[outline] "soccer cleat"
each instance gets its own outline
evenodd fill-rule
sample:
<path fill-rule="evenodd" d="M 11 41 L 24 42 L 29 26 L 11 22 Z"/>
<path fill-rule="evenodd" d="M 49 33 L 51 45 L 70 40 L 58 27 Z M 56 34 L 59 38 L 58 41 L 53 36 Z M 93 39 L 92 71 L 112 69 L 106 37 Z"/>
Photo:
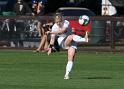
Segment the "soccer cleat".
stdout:
<path fill-rule="evenodd" d="M 52 52 L 52 48 L 49 48 L 48 52 L 47 53 L 49 56 Z"/>
<path fill-rule="evenodd" d="M 52 48 L 49 48 L 47 53 L 49 56 L 52 52 L 56 52 L 56 50 L 53 46 Z"/>
<path fill-rule="evenodd" d="M 88 33 L 87 31 L 84 38 L 80 36 L 76 35 L 73 37 L 73 41 L 78 42 L 88 42 Z"/>
<path fill-rule="evenodd" d="M 69 78 L 68 74 L 67 76 L 66 74 L 64 77 L 65 80 L 68 80 Z"/>
<path fill-rule="evenodd" d="M 78 42 L 85 42 L 86 40 L 86 39 L 81 37 L 81 36 L 76 35 L 73 37 L 73 41 Z"/>

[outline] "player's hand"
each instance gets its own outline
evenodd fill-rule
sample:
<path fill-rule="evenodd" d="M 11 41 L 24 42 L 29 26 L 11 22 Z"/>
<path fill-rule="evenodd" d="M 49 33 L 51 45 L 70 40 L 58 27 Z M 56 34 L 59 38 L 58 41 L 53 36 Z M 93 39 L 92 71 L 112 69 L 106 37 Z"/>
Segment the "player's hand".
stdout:
<path fill-rule="evenodd" d="M 32 16 L 35 16 L 34 12 L 33 14 L 32 12 Z"/>
<path fill-rule="evenodd" d="M 46 33 L 47 35 L 50 34 L 50 31 L 47 31 Z"/>
<path fill-rule="evenodd" d="M 42 10 L 37 10 L 37 13 L 38 15 L 41 11 Z"/>
<path fill-rule="evenodd" d="M 72 32 L 74 35 L 75 31 L 74 28 L 72 28 Z"/>

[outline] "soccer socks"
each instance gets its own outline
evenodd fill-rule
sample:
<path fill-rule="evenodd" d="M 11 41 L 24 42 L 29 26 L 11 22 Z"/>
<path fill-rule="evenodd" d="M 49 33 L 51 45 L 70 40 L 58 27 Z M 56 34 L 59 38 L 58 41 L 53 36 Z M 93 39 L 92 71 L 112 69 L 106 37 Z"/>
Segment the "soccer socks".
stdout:
<path fill-rule="evenodd" d="M 88 42 L 88 33 L 87 31 L 84 38 L 83 38 L 80 36 L 76 35 L 73 37 L 73 41 L 78 42 Z"/>
<path fill-rule="evenodd" d="M 65 76 L 68 76 L 72 69 L 73 65 L 73 61 L 68 61 L 67 65 L 66 66 L 66 71 Z"/>
<path fill-rule="evenodd" d="M 78 42 L 86 42 L 86 39 L 81 37 L 81 36 L 76 35 L 73 37 L 73 41 Z"/>

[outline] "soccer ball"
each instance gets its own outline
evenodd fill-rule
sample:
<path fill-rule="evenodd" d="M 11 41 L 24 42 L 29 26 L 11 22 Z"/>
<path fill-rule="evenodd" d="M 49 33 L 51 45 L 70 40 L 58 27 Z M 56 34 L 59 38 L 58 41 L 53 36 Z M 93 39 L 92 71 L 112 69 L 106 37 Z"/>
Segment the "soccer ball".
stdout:
<path fill-rule="evenodd" d="M 80 25 L 86 26 L 86 24 L 87 26 L 90 20 L 89 16 L 85 15 L 81 15 L 83 16 L 80 16 L 78 21 Z"/>

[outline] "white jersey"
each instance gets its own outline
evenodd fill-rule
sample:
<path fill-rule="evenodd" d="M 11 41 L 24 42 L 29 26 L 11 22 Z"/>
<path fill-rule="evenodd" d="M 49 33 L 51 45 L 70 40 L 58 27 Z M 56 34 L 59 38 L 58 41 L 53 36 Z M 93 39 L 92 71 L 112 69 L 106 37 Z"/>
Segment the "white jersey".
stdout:
<path fill-rule="evenodd" d="M 65 33 L 58 35 L 59 36 L 57 40 L 60 47 L 64 49 L 68 49 L 68 48 L 64 43 L 65 38 L 70 35 L 72 34 L 72 28 L 71 30 L 69 21 L 65 20 L 64 20 L 60 26 L 59 26 L 55 23 L 52 28 L 52 32 L 55 32 L 64 28 L 67 30 Z M 71 46 L 76 49 L 77 49 L 77 43 L 73 41 Z"/>
<path fill-rule="evenodd" d="M 69 21 L 65 20 L 64 20 L 60 26 L 55 23 L 52 28 L 52 32 L 53 32 L 63 29 L 61 28 L 66 28 L 67 31 L 64 33 L 58 36 L 60 36 L 65 37 L 71 34 L 72 34 L 72 28 L 71 30 Z"/>

